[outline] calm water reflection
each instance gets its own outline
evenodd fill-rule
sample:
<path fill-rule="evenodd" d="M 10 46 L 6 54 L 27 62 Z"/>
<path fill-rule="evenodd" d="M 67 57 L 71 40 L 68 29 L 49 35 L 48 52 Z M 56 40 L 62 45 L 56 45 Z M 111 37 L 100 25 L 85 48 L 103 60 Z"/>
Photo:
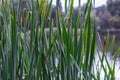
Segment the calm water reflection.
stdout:
<path fill-rule="evenodd" d="M 111 67 L 113 67 L 114 61 L 113 56 L 116 52 L 120 46 L 120 35 L 114 35 L 110 35 L 109 41 L 108 50 L 106 54 L 107 54 L 107 58 L 109 63 Z M 97 59 L 95 59 L 96 63 L 95 65 L 97 65 L 96 69 L 97 67 L 98 69 L 98 65 L 100 68 L 101 63 L 100 65 L 100 61 L 98 55 L 102 56 L 102 51 L 104 39 L 105 36 L 106 38 L 106 35 L 102 34 L 97 34 L 97 53 L 95 58 Z M 120 75 L 119 77 L 120 73 L 120 59 L 119 57 L 116 61 L 115 70 L 115 80 L 120 80 Z M 113 36 L 115 37 L 115 41 L 114 48 L 111 48 L 111 45 Z M 103 70 L 100 70 L 101 74 L 100 73 L 101 80 L 105 80 L 102 78 L 104 77 L 104 73 Z M 103 63 L 103 64 L 107 66 L 105 59 Z"/>

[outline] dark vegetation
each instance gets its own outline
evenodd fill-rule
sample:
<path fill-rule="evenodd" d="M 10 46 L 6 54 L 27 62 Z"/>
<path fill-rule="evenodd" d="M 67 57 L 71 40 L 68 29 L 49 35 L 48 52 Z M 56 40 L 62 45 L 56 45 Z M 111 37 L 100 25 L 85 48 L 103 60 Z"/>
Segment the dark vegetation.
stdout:
<path fill-rule="evenodd" d="M 120 0 L 107 0 L 107 6 L 102 6 L 98 8 L 96 8 L 96 16 L 99 17 L 99 24 L 103 29 L 108 28 L 113 28 L 117 29 L 120 28 Z"/>

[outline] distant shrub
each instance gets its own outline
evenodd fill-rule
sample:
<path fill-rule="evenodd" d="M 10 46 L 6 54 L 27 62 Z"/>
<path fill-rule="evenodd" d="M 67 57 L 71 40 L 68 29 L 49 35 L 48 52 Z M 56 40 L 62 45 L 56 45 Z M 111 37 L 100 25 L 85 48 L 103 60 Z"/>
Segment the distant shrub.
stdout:
<path fill-rule="evenodd" d="M 120 28 L 120 17 L 118 16 L 113 16 L 115 17 L 111 17 L 109 21 L 110 23 L 110 27 L 119 28 Z"/>
<path fill-rule="evenodd" d="M 110 12 L 112 16 L 119 15 L 120 17 L 120 0 L 111 0 L 113 1 L 108 0 L 107 4 L 107 8 L 109 12 Z"/>
<path fill-rule="evenodd" d="M 96 16 L 96 11 L 92 10 L 90 15 L 91 17 L 91 22 L 93 27 L 94 23 L 98 26 L 100 21 L 99 17 Z"/>
<path fill-rule="evenodd" d="M 111 14 L 107 11 L 103 12 L 99 12 L 98 16 L 100 20 L 99 19 L 99 23 L 102 28 L 109 28 L 110 24 L 109 23 L 109 19 L 112 17 Z"/>

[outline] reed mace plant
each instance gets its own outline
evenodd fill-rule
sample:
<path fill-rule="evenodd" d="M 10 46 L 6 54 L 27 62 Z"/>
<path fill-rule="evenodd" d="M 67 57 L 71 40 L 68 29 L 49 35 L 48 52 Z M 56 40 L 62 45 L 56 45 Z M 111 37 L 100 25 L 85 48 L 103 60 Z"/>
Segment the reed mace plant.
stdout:
<path fill-rule="evenodd" d="M 106 58 L 102 58 L 99 55 L 100 64 L 101 64 L 100 68 L 96 69 L 97 65 L 95 65 L 95 55 L 98 54 L 96 50 L 97 50 L 96 43 L 96 33 L 97 35 L 95 24 L 94 22 L 94 26 L 91 25 L 91 21 L 90 14 L 93 6 L 95 2 L 91 0 L 87 0 L 86 6 L 84 12 L 84 20 L 82 23 L 82 15 L 81 17 L 82 12 L 80 3 L 81 1 L 79 0 L 79 14 L 75 23 L 73 25 L 73 19 L 72 21 L 73 13 L 73 6 L 74 0 L 69 0 L 70 2 L 69 10 L 67 10 L 67 6 L 68 0 L 65 0 L 65 15 L 66 17 L 69 12 L 69 21 L 65 20 L 65 17 L 61 16 L 61 13 L 59 7 L 57 7 L 56 14 L 56 29 L 54 29 L 54 23 L 55 21 L 51 18 L 50 17 L 52 4 L 52 0 L 48 3 L 48 1 L 46 0 L 31 0 L 29 1 L 30 5 L 28 7 L 29 12 L 30 10 L 30 14 L 25 14 L 24 17 L 21 17 L 21 10 L 22 12 L 21 6 L 22 0 L 18 0 L 18 5 L 16 9 L 15 10 L 14 4 L 14 0 L 3 0 L 2 5 L 0 8 L 0 15 L 3 22 L 3 23 L 0 21 L 0 80 L 100 80 L 101 78 L 100 76 L 101 72 L 102 68 L 103 69 L 105 74 L 104 79 L 107 80 L 115 80 L 115 72 L 114 74 L 115 64 L 112 69 L 106 57 L 106 55 L 103 56 Z M 107 69 L 103 63 L 104 59 L 107 63 L 108 71 Z M 49 28 L 45 29 L 47 24 L 49 18 L 50 19 L 49 24 Z M 29 29 L 26 28 L 29 26 Z M 19 27 L 22 26 L 22 28 Z"/>

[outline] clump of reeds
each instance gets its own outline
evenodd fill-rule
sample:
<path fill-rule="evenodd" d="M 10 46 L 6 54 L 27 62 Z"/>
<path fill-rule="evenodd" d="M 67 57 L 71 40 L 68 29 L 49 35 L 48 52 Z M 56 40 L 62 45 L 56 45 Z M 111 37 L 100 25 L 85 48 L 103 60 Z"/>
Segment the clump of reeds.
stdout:
<path fill-rule="evenodd" d="M 0 20 L 0 80 L 99 80 L 101 79 L 100 75 L 101 69 L 103 69 L 105 74 L 104 78 L 106 79 L 104 80 L 114 80 L 115 78 L 115 72 L 114 74 L 115 64 L 112 69 L 109 64 L 105 54 L 102 58 L 99 56 L 100 61 L 101 65 L 99 69 L 96 70 L 94 63 L 95 63 L 96 43 L 96 27 L 91 27 L 90 11 L 91 13 L 93 3 L 92 0 L 88 0 L 86 4 L 86 7 L 84 13 L 84 23 L 81 23 L 81 7 L 79 11 L 79 16 L 78 16 L 76 21 L 73 25 L 72 22 L 73 4 L 74 0 L 70 0 L 70 6 L 69 10 L 66 9 L 67 7 L 68 0 L 65 0 L 65 10 L 67 10 L 65 15 L 67 15 L 67 11 L 69 14 L 69 26 L 67 20 L 65 20 L 65 17 L 62 17 L 59 8 L 57 8 L 56 23 L 56 29 L 54 29 L 54 20 L 50 19 L 49 24 L 49 28 L 47 32 L 46 31 L 46 26 L 50 15 L 52 3 L 52 0 L 50 0 L 49 4 L 47 0 L 30 0 L 29 11 L 29 12 L 24 13 L 24 16 L 21 22 L 21 6 L 22 0 L 19 0 L 17 8 L 15 10 L 14 4 L 14 0 L 4 0 L 0 9 L 0 14 L 2 22 Z M 106 68 L 103 63 L 104 58 L 107 63 L 108 71 Z M 29 30 L 28 31 L 27 26 L 29 26 Z"/>

